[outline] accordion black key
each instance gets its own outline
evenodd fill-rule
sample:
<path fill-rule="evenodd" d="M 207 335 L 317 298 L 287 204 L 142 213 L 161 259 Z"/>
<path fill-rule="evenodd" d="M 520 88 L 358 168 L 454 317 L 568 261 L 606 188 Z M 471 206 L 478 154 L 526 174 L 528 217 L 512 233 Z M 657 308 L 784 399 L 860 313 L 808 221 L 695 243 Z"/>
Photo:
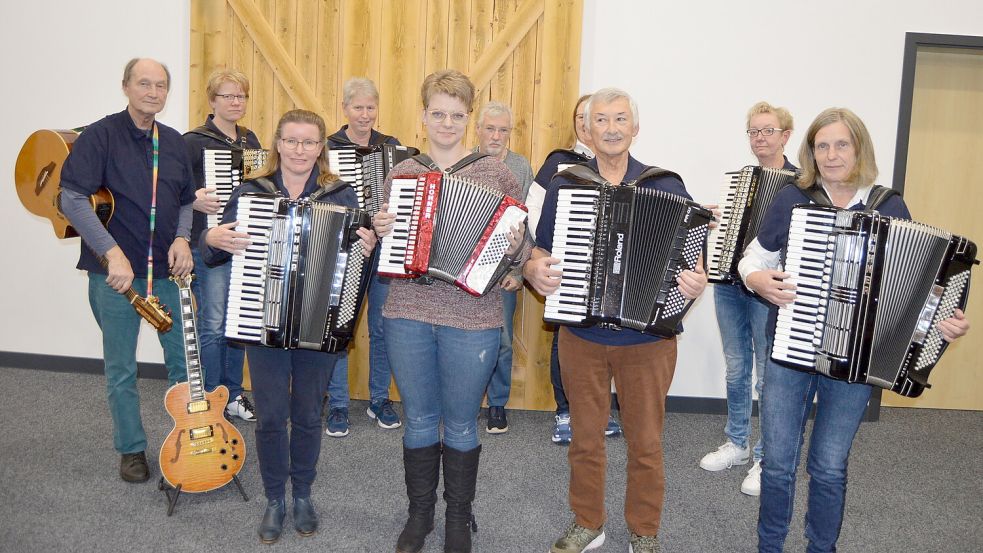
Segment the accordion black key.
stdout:
<path fill-rule="evenodd" d="M 396 216 L 393 233 L 383 239 L 380 254 L 379 275 L 397 278 L 432 277 L 454 284 L 470 294 L 480 296 L 491 290 L 505 274 L 509 264 L 505 256 L 509 246 L 508 238 L 511 228 L 523 225 L 527 216 L 526 206 L 501 192 L 455 175 L 438 172 L 430 172 L 415 176 L 393 178 L 388 202 L 391 210 Z"/>
<path fill-rule="evenodd" d="M 219 210 L 213 214 L 207 214 L 207 223 L 208 229 L 217 226 L 222 219 L 225 207 L 233 191 L 251 173 L 264 165 L 268 154 L 268 150 L 258 149 L 204 149 L 203 154 L 204 186 L 215 188 L 219 203 Z"/>
<path fill-rule="evenodd" d="M 555 268 L 562 270 L 559 288 L 546 298 L 544 320 L 551 323 L 578 326 L 598 325 L 629 328 L 648 334 L 670 337 L 678 333 L 681 321 L 691 304 L 679 291 L 676 278 L 681 271 L 695 268 L 700 255 L 704 250 L 712 213 L 684 197 L 648 188 L 594 184 L 559 184 L 552 256 L 562 260 Z"/>
<path fill-rule="evenodd" d="M 395 165 L 420 153 L 416 148 L 389 144 L 382 144 L 366 147 L 338 148 L 330 150 L 328 156 L 330 170 L 352 186 L 356 191 L 360 208 L 367 211 L 371 217 L 380 210 L 382 204 L 386 200 L 383 196 L 384 179 Z"/>
<path fill-rule="evenodd" d="M 746 166 L 739 171 L 726 173 L 727 180 L 722 188 L 718 204 L 721 211 L 721 220 L 715 229 L 710 230 L 708 241 L 708 281 L 715 283 L 732 283 L 741 281 L 737 266 L 747 245 L 756 237 L 765 213 L 779 191 L 795 181 L 796 173 L 790 170 Z"/>
<path fill-rule="evenodd" d="M 252 242 L 243 255 L 233 255 L 225 336 L 232 341 L 286 349 L 305 349 L 329 352 L 342 351 L 352 338 L 372 266 L 364 255 L 356 232 L 358 228 L 369 228 L 370 220 L 367 212 L 317 201 L 293 200 L 269 194 L 245 193 L 238 200 L 236 231 L 249 233 Z"/>
<path fill-rule="evenodd" d="M 797 285 L 795 301 L 779 310 L 772 359 L 786 366 L 817 372 L 836 379 L 873 385 L 910 397 L 918 397 L 928 385 L 929 374 L 947 347 L 937 323 L 952 316 L 956 308 L 965 309 L 968 297 L 971 267 L 976 263 L 976 245 L 965 238 L 916 222 L 883 216 L 873 211 L 849 211 L 826 206 L 804 205 L 793 208 L 785 266 L 789 281 Z"/>

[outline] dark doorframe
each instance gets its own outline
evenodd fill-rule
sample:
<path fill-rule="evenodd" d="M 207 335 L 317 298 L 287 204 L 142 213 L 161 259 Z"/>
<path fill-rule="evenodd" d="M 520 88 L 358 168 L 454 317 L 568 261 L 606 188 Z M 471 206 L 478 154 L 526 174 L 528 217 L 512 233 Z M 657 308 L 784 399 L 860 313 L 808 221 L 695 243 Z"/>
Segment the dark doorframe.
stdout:
<path fill-rule="evenodd" d="M 917 54 L 919 47 L 931 47 L 977 49 L 983 50 L 983 37 L 978 36 L 917 33 L 906 32 L 903 62 L 903 68 L 899 108 L 898 127 L 892 188 L 903 195 L 905 183 L 912 109 Z"/>

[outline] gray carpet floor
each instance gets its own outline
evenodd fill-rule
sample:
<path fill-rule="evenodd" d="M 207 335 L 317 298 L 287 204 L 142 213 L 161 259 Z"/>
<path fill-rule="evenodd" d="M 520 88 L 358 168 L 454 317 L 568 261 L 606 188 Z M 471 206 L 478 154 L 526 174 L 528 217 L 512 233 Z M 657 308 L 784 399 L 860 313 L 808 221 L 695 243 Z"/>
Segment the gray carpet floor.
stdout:
<path fill-rule="evenodd" d="M 157 489 L 156 451 L 173 424 L 162 406 L 165 381 L 141 379 L 142 408 L 154 477 L 146 484 L 126 484 L 118 478 L 118 458 L 113 449 L 102 376 L 0 368 L 0 552 L 286 551 L 351 552 L 392 551 L 405 514 L 399 430 L 380 430 L 364 416 L 365 402 L 352 402 L 352 433 L 344 439 L 324 438 L 313 498 L 321 513 L 321 532 L 304 539 L 289 528 L 275 546 L 261 546 L 254 532 L 265 505 L 253 444 L 252 423 L 238 422 L 250 450 L 240 477 L 251 499 L 245 503 L 232 485 L 210 493 L 183 495 L 173 516 L 167 518 L 165 498 Z M 880 422 L 863 424 L 851 456 L 848 498 L 840 552 L 974 552 L 983 550 L 983 412 L 884 409 Z M 499 436 L 480 435 L 484 445 L 475 508 L 480 531 L 474 536 L 476 552 L 544 552 L 572 518 L 566 502 L 567 470 L 566 449 L 549 442 L 551 413 L 509 411 L 510 432 Z M 665 435 L 667 487 L 661 539 L 665 552 L 733 552 L 754 550 L 757 501 L 738 492 L 745 472 L 741 467 L 712 474 L 698 468 L 699 458 L 723 442 L 723 415 L 668 414 Z M 626 446 L 620 437 L 607 440 L 608 462 L 606 543 L 599 551 L 627 551 L 628 537 L 623 515 Z M 800 478 L 794 519 L 786 551 L 804 551 L 803 522 L 806 478 Z M 442 504 L 425 552 L 442 551 Z"/>

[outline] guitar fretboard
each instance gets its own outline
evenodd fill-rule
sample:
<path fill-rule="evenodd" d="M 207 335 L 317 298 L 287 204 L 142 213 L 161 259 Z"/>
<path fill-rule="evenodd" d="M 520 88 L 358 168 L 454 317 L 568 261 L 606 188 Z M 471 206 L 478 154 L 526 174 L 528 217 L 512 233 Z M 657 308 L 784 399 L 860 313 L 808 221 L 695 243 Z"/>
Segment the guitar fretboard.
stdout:
<path fill-rule="evenodd" d="M 194 311 L 190 286 L 183 284 L 179 284 L 179 289 L 183 335 L 185 350 L 188 381 L 191 403 L 205 401 L 205 393 L 203 381 L 203 376 L 200 364 L 200 358 Z"/>

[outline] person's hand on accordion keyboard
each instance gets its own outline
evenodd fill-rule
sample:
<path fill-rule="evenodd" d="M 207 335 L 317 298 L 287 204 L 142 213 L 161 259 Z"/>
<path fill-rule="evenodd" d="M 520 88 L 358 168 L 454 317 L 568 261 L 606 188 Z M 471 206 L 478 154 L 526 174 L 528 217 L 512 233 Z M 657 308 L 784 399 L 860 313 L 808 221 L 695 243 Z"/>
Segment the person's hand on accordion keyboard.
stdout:
<path fill-rule="evenodd" d="M 962 310 L 957 308 L 955 309 L 954 316 L 944 320 L 939 323 L 938 327 L 943 336 L 946 341 L 950 342 L 954 341 L 968 332 L 970 325 L 969 321 Z"/>
<path fill-rule="evenodd" d="M 378 213 L 373 218 L 373 226 L 376 235 L 381 239 L 392 232 L 396 216 L 392 213 L 388 213 L 388 203 L 383 203 Z"/>
<path fill-rule="evenodd" d="M 219 198 L 215 193 L 216 187 L 204 187 L 196 190 L 196 198 L 192 205 L 194 210 L 207 214 L 213 214 L 217 213 L 220 207 Z"/>
<path fill-rule="evenodd" d="M 704 204 L 702 207 L 711 211 L 713 215 L 713 220 L 710 221 L 709 225 L 709 229 L 714 229 L 718 227 L 722 217 L 722 211 L 718 204 Z"/>
<path fill-rule="evenodd" d="M 777 306 L 782 307 L 793 301 L 795 297 L 794 291 L 796 288 L 795 284 L 785 281 L 791 274 L 771 269 L 754 271 L 746 276 L 745 285 L 751 290 L 769 302 Z"/>
<path fill-rule="evenodd" d="M 544 296 L 548 296 L 552 293 L 559 287 L 562 274 L 562 270 L 553 267 L 559 264 L 561 260 L 555 257 L 551 257 L 549 253 L 538 247 L 533 249 L 531 257 L 525 264 L 523 268 L 523 276 L 537 292 Z"/>
<path fill-rule="evenodd" d="M 234 231 L 239 221 L 234 221 L 229 223 L 221 224 L 206 231 L 205 239 L 208 246 L 226 251 L 235 255 L 240 255 L 245 253 L 245 249 L 251 244 L 249 233 Z"/>

